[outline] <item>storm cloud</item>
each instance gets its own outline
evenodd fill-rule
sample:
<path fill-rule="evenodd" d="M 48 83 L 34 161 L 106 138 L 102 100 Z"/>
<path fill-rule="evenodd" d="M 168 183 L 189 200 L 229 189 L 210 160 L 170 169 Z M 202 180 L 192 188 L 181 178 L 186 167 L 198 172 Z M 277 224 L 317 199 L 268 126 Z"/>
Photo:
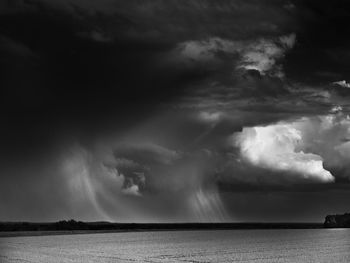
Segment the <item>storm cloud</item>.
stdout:
<path fill-rule="evenodd" d="M 325 213 L 344 212 L 349 193 L 349 96 L 349 3 L 345 1 L 304 1 L 294 0 L 261 2 L 257 0 L 211 1 L 190 0 L 150 1 L 17 0 L 0 2 L 0 84 L 1 88 L 0 107 L 1 128 L 0 133 L 0 220 L 61 220 L 69 217 L 84 220 L 105 220 L 127 222 L 244 221 L 285 220 L 287 216 L 297 221 L 316 220 Z"/>

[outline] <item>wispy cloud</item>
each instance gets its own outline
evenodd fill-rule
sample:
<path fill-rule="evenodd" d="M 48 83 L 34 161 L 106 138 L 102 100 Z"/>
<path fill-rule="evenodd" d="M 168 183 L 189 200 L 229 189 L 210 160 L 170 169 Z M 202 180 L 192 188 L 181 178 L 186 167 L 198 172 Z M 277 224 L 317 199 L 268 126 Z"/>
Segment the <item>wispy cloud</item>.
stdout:
<path fill-rule="evenodd" d="M 278 38 L 272 39 L 263 38 L 256 40 L 243 41 L 239 40 L 229 40 L 216 37 L 200 41 L 187 41 L 179 44 L 177 50 L 185 60 L 187 58 L 189 63 L 214 61 L 219 60 L 221 56 L 235 54 L 238 56 L 232 60 L 232 64 L 235 64 L 237 68 L 243 68 L 250 71 L 251 69 L 259 71 L 262 75 L 269 74 L 280 77 L 284 75 L 280 62 L 286 52 L 294 46 L 296 40 L 296 36 L 294 33 L 289 35 L 285 35 Z"/>
<path fill-rule="evenodd" d="M 350 83 L 349 83 L 345 80 L 340 80 L 342 81 L 338 81 L 331 83 L 337 86 L 339 86 L 345 88 L 350 88 Z"/>

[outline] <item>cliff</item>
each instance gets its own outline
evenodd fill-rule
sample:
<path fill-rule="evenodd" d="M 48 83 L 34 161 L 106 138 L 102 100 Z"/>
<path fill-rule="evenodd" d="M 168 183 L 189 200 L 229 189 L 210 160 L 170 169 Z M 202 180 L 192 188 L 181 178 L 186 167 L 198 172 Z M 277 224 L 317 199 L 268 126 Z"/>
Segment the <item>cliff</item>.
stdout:
<path fill-rule="evenodd" d="M 347 213 L 343 215 L 327 215 L 325 218 L 324 227 L 329 228 L 349 228 L 350 226 L 350 213 Z"/>

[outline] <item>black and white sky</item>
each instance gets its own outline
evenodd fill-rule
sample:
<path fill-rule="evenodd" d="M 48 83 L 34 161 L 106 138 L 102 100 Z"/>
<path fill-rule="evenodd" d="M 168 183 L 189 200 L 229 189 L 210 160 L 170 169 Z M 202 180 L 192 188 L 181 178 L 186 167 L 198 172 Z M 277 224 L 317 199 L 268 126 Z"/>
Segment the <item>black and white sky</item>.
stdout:
<path fill-rule="evenodd" d="M 325 214 L 350 212 L 350 176 L 350 1 L 276 0 L 166 0 L 0 0 L 0 221 L 52 221 L 71 218 L 88 221 L 99 220 L 128 222 L 322 221 Z"/>

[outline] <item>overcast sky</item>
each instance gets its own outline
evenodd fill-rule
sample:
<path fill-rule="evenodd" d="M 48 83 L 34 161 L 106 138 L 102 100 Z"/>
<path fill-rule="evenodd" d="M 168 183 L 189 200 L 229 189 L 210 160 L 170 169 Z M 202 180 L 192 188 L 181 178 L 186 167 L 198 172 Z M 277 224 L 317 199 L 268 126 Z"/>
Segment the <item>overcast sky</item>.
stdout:
<path fill-rule="evenodd" d="M 350 3 L 343 1 L 224 0 L 220 1 L 202 0 L 7 0 L 0 3 L 0 221 L 53 221 L 72 218 L 85 221 L 102 220 L 121 222 L 155 222 L 322 221 L 326 214 L 349 212 L 350 184 L 350 26 Z"/>

